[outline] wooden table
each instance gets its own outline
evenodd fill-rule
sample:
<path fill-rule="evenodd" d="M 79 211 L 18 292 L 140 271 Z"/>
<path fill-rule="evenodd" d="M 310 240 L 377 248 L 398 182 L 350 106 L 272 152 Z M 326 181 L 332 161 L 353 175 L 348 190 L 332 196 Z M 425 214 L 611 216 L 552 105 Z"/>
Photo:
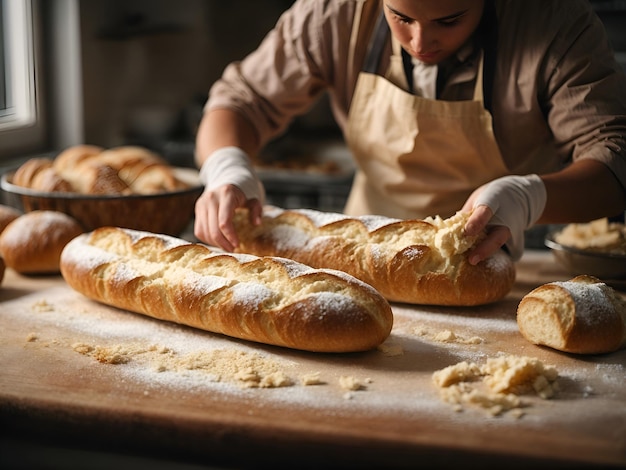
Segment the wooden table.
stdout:
<path fill-rule="evenodd" d="M 70 289 L 60 276 L 25 278 L 8 269 L 0 289 L 0 468 L 60 455 L 57 449 L 86 450 L 85 459 L 121 454 L 150 459 L 154 462 L 182 462 L 231 468 L 252 468 L 262 465 L 297 468 L 406 468 L 466 465 L 499 468 L 522 468 L 542 464 L 552 468 L 595 467 L 626 467 L 626 351 L 594 356 L 571 355 L 529 344 L 519 333 L 514 317 L 520 298 L 539 284 L 571 278 L 555 264 L 549 251 L 528 251 L 518 265 L 517 281 L 509 296 L 496 304 L 470 308 L 443 308 L 394 304 L 394 329 L 381 349 L 357 354 L 315 354 L 239 341 L 95 304 Z M 551 400 L 524 395 L 523 417 L 505 413 L 494 417 L 481 407 L 464 406 L 460 412 L 442 400 L 432 381 L 432 372 L 462 361 L 481 363 L 500 354 L 534 357 L 559 369 L 559 393 Z M 292 381 L 291 386 L 246 388 L 228 369 L 243 359 L 249 361 L 250 372 L 276 373 Z M 320 384 L 304 386 L 301 380 L 317 373 Z M 436 338 L 440 332 L 452 332 L 455 339 L 446 342 Z M 346 377 L 362 386 L 358 391 L 345 388 Z M 481 339 L 475 345 L 468 338 Z"/>

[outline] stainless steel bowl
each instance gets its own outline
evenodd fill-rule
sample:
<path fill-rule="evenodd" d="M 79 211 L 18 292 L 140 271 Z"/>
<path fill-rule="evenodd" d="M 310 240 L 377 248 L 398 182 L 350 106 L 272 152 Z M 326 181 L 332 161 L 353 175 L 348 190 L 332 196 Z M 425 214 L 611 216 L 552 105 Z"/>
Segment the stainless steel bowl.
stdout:
<path fill-rule="evenodd" d="M 592 275 L 601 279 L 605 280 L 626 278 L 626 255 L 583 250 L 561 244 L 555 241 L 555 236 L 558 231 L 553 231 L 548 233 L 545 239 L 545 245 L 552 250 L 553 255 L 560 264 L 573 275 L 585 274 Z"/>

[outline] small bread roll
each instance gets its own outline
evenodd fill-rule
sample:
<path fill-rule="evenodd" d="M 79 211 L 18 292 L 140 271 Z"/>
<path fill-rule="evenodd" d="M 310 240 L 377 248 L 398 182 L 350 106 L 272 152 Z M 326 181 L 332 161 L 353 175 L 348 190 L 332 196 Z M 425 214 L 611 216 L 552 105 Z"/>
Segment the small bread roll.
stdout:
<path fill-rule="evenodd" d="M 69 241 L 84 231 L 78 222 L 68 215 L 57 211 L 41 210 L 27 213 L 10 222 L 0 235 L 0 254 L 7 266 L 22 274 L 50 274 L 59 273 L 59 261 L 62 250 Z"/>
<path fill-rule="evenodd" d="M 31 158 L 20 166 L 15 172 L 12 179 L 12 183 L 15 185 L 28 188 L 32 188 L 33 183 L 39 172 L 52 167 L 52 160 L 47 158 Z"/>
<path fill-rule="evenodd" d="M 142 172 L 155 165 L 167 165 L 167 162 L 159 155 L 145 148 L 136 146 L 121 146 L 106 150 L 97 157 L 100 163 L 108 165 L 118 170 L 120 176 L 127 184 L 132 185 Z"/>
<path fill-rule="evenodd" d="M 0 204 L 0 233 L 2 233 L 8 224 L 23 214 L 20 211 L 13 207 L 2 204 Z"/>
<path fill-rule="evenodd" d="M 92 161 L 93 158 L 105 150 L 100 146 L 82 144 L 69 147 L 57 155 L 53 163 L 55 169 L 58 173 L 63 174 L 67 171 L 72 172 L 85 163 Z"/>
<path fill-rule="evenodd" d="M 56 172 L 69 182 L 76 192 L 82 192 L 85 185 L 85 168 L 95 162 L 95 158 L 104 150 L 102 147 L 91 145 L 76 145 L 66 149 L 55 157 L 53 162 L 53 166 Z"/>
<path fill-rule="evenodd" d="M 177 179 L 172 167 L 159 155 L 152 151 L 142 147 L 134 146 L 120 146 L 104 151 L 98 156 L 98 160 L 104 164 L 109 165 L 118 170 L 119 176 L 131 189 L 134 194 L 151 194 L 179 190 L 187 188 L 187 184 Z"/>
<path fill-rule="evenodd" d="M 127 184 L 120 178 L 117 170 L 107 165 L 91 165 L 86 172 L 85 170 L 86 181 L 88 182 L 88 186 L 82 192 L 89 194 L 112 195 L 121 195 L 130 194 L 131 190 Z"/>
<path fill-rule="evenodd" d="M 522 298 L 517 310 L 517 321 L 521 334 L 529 341 L 534 344 L 547 346 L 563 352 L 583 354 L 597 354 L 608 353 L 626 347 L 626 300 L 618 295 L 614 289 L 593 276 L 581 275 L 568 281 L 548 283 L 538 287 Z"/>
<path fill-rule="evenodd" d="M 134 193 L 141 194 L 150 194 L 162 192 L 168 192 L 181 190 L 187 188 L 187 184 L 177 179 L 171 167 L 164 165 L 154 165 L 145 169 L 134 179 L 130 185 Z"/>
<path fill-rule="evenodd" d="M 50 167 L 42 169 L 33 179 L 31 189 L 44 192 L 73 192 L 74 190 L 71 184 L 60 176 L 51 165 Z"/>

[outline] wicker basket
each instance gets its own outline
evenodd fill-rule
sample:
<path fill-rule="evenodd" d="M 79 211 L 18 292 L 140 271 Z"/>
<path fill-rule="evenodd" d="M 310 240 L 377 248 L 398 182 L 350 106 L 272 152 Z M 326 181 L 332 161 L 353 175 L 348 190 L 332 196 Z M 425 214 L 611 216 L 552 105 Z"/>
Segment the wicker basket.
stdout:
<path fill-rule="evenodd" d="M 178 236 L 185 230 L 193 218 L 195 202 L 204 188 L 199 184 L 187 189 L 179 191 L 146 195 L 91 195 L 63 192 L 41 192 L 12 184 L 13 171 L 2 174 L 1 187 L 6 194 L 8 204 L 25 212 L 37 210 L 53 210 L 65 213 L 73 217 L 88 231 L 104 226 L 114 226 Z"/>

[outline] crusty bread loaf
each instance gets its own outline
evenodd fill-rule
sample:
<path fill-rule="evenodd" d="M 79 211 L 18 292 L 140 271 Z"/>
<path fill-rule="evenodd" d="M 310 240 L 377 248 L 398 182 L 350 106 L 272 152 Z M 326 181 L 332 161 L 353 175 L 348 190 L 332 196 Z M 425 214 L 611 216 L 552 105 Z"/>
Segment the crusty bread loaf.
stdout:
<path fill-rule="evenodd" d="M 70 216 L 60 212 L 44 210 L 37 210 L 22 215 L 10 222 L 0 235 L 0 254 L 4 259 L 6 266 L 22 274 L 50 274 L 59 273 L 59 263 L 61 252 L 67 242 L 84 231 L 78 222 Z"/>
<path fill-rule="evenodd" d="M 344 352 L 368 350 L 382 343 L 390 335 L 393 319 L 390 306 L 381 295 L 368 285 L 342 272 L 327 270 L 317 270 L 286 259 L 229 254 L 165 235 L 112 227 L 104 227 L 78 237 L 66 245 L 61 257 L 61 274 L 71 287 L 91 299 L 119 308 L 237 338 L 274 345 L 317 352 Z"/>
<path fill-rule="evenodd" d="M 20 166 L 14 174 L 11 182 L 16 185 L 44 192 L 60 191 L 99 195 L 151 194 L 176 191 L 190 188 L 190 183 L 179 178 L 175 168 L 159 155 L 145 148 L 136 146 L 123 146 L 107 149 L 92 145 L 76 145 L 63 150 L 54 160 L 47 158 L 32 158 Z"/>
<path fill-rule="evenodd" d="M 52 165 L 52 160 L 47 158 L 31 158 L 22 164 L 15 172 L 12 180 L 13 184 L 24 187 L 31 187 L 34 176 L 40 171 Z"/>
<path fill-rule="evenodd" d="M 0 204 L 0 233 L 2 233 L 8 224 L 20 216 L 22 212 L 15 208 L 7 205 Z"/>
<path fill-rule="evenodd" d="M 73 188 L 71 184 L 57 173 L 52 166 L 50 166 L 39 171 L 32 181 L 30 188 L 42 192 L 73 192 Z"/>
<path fill-rule="evenodd" d="M 534 344 L 547 346 L 563 352 L 583 354 L 598 354 L 611 352 L 626 347 L 626 300 L 618 295 L 615 290 L 595 277 L 587 275 L 580 275 L 568 281 L 553 282 L 539 286 L 523 297 L 518 306 L 517 313 L 517 321 L 521 334 L 529 341 Z"/>
<path fill-rule="evenodd" d="M 234 221 L 240 243 L 236 251 L 262 256 L 279 256 L 289 258 L 316 268 L 330 268 L 344 271 L 375 287 L 387 300 L 407 303 L 455 306 L 471 306 L 494 302 L 504 297 L 510 290 L 515 279 L 515 267 L 510 257 L 501 251 L 475 266 L 468 262 L 466 252 L 479 238 L 463 236 L 463 229 L 468 214 L 460 212 L 448 219 L 434 218 L 422 220 L 400 220 L 377 216 L 348 217 L 344 215 L 310 210 L 286 210 L 269 206 L 264 208 L 263 221 L 260 226 L 253 226 L 245 209 L 237 210 Z"/>
<path fill-rule="evenodd" d="M 105 150 L 104 148 L 95 145 L 82 144 L 69 147 L 62 151 L 54 158 L 53 165 L 56 171 L 61 174 L 71 172 L 75 169 L 83 165 L 92 163 L 95 157 Z"/>
<path fill-rule="evenodd" d="M 82 178 L 77 179 L 75 185 L 79 192 L 87 194 L 102 195 L 108 194 L 111 195 L 118 195 L 131 194 L 132 192 L 127 183 L 122 180 L 119 175 L 117 170 L 107 165 L 98 164 L 85 165 L 81 170 Z"/>

